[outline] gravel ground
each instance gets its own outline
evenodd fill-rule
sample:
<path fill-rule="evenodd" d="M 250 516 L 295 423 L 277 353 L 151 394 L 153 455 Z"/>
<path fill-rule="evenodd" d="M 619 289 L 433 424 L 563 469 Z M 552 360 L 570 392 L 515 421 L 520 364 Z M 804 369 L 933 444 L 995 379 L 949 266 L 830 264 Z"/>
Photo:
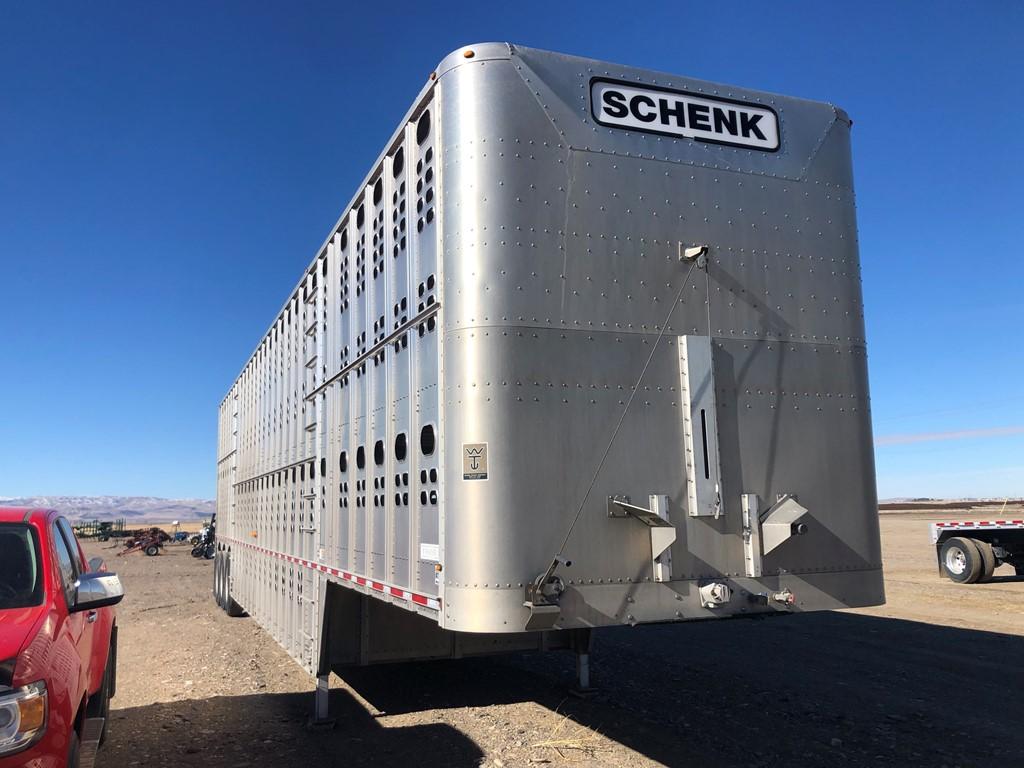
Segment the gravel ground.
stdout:
<path fill-rule="evenodd" d="M 104 544 L 87 543 L 87 555 L 102 554 L 122 576 L 128 594 L 119 610 L 119 674 L 109 739 L 99 753 L 98 766 L 307 766 L 313 761 L 338 766 L 652 766 L 1007 766 L 1024 764 L 1024 742 L 1014 701 L 1024 687 L 1024 581 L 1002 571 L 997 583 L 959 587 L 938 577 L 926 533 L 928 514 L 882 515 L 889 604 L 881 608 L 780 618 L 609 629 L 595 634 L 592 674 L 600 692 L 586 700 L 567 695 L 573 679 L 573 657 L 560 653 L 371 667 L 332 680 L 331 705 L 338 727 L 325 733 L 306 730 L 314 683 L 250 618 L 231 619 L 216 608 L 210 596 L 213 563 L 191 559 L 187 547 L 170 547 L 159 558 L 119 557 Z"/>

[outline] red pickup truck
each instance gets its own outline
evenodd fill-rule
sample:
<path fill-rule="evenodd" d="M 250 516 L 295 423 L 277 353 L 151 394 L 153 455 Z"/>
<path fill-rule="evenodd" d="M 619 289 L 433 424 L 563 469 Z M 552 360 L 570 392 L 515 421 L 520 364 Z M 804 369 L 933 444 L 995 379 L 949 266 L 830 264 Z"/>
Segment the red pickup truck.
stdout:
<path fill-rule="evenodd" d="M 68 521 L 55 511 L 0 507 L 0 768 L 43 768 L 90 765 L 105 732 L 110 700 L 116 685 L 116 631 L 114 605 L 123 598 L 123 590 L 117 575 L 107 572 L 99 557 L 88 563 Z"/>

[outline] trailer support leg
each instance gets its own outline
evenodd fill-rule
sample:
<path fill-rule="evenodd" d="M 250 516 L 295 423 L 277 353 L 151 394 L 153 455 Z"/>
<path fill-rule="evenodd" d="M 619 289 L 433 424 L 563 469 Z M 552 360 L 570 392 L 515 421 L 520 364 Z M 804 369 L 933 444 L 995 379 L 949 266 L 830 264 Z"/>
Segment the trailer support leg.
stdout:
<path fill-rule="evenodd" d="M 336 719 L 329 716 L 329 673 L 317 676 L 316 688 L 314 694 L 314 713 L 308 722 L 307 727 L 312 730 L 328 730 L 334 727 Z"/>
<path fill-rule="evenodd" d="M 590 690 L 590 684 L 589 653 L 577 652 L 576 657 L 577 681 L 577 687 L 581 690 Z"/>
<path fill-rule="evenodd" d="M 585 697 L 595 693 L 596 689 L 591 686 L 590 673 L 590 657 L 591 633 L 589 629 L 573 630 L 572 648 L 575 653 L 576 661 L 576 683 L 571 693 L 576 696 Z"/>

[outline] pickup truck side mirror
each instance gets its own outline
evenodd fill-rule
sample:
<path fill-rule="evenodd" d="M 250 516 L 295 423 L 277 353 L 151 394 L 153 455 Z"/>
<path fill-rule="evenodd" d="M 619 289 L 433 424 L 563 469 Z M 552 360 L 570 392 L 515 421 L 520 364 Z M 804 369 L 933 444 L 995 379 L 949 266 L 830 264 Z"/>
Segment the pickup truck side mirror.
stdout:
<path fill-rule="evenodd" d="M 124 593 L 121 583 L 116 574 L 104 571 L 82 574 L 76 583 L 76 598 L 74 604 L 70 609 L 72 613 L 96 609 L 117 604 L 123 599 Z"/>

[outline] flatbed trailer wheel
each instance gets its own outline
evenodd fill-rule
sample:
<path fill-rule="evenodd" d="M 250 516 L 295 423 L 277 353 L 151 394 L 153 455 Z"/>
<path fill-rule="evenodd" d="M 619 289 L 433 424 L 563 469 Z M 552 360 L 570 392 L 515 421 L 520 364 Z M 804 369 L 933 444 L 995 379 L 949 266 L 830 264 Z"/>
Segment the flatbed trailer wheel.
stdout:
<path fill-rule="evenodd" d="M 159 554 L 159 546 L 155 544 L 151 544 L 145 548 L 145 554 L 148 556 L 155 556 Z"/>
<path fill-rule="evenodd" d="M 975 583 L 981 574 L 983 565 L 982 556 L 974 542 L 970 539 L 959 537 L 952 537 L 945 542 L 941 548 L 940 559 L 944 571 L 951 580 L 958 583 Z"/>
<path fill-rule="evenodd" d="M 991 545 L 987 542 L 976 539 L 971 539 L 979 551 L 982 559 L 982 569 L 978 579 L 979 584 L 990 581 L 993 576 L 996 565 L 996 559 Z"/>

